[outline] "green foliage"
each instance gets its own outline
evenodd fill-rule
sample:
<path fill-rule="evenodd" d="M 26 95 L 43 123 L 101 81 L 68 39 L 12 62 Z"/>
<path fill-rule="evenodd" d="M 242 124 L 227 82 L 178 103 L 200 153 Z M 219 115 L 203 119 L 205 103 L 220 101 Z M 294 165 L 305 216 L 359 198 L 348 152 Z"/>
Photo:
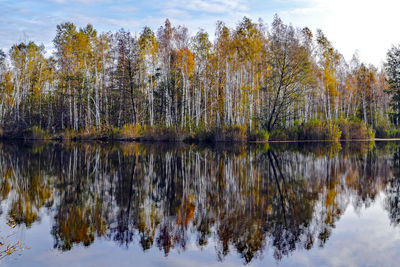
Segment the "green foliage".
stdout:
<path fill-rule="evenodd" d="M 393 125 L 385 118 L 378 118 L 377 124 L 375 127 L 375 134 L 376 138 L 400 138 L 400 129 L 399 129 Z"/>
<path fill-rule="evenodd" d="M 247 138 L 251 141 L 268 141 L 270 136 L 269 132 L 267 130 L 261 129 L 263 130 L 258 130 L 253 133 L 249 134 L 249 138 Z"/>
<path fill-rule="evenodd" d="M 313 120 L 305 123 L 299 124 L 295 124 L 294 126 L 287 129 L 280 129 L 274 130 L 271 134 L 271 140 L 336 140 L 336 141 L 340 139 L 341 134 L 340 130 L 335 123 L 318 120 Z"/>
<path fill-rule="evenodd" d="M 106 131 L 107 135 L 105 136 L 111 139 L 115 139 L 119 137 L 121 132 L 121 130 L 119 128 L 112 126 L 106 129 Z"/>
<path fill-rule="evenodd" d="M 341 119 L 330 122 L 319 120 L 313 120 L 303 124 L 295 123 L 292 127 L 284 129 L 276 129 L 271 134 L 271 140 L 332 140 L 336 141 L 340 140 L 363 139 L 375 139 L 375 134 L 372 128 L 368 127 L 364 122 L 357 119 L 349 120 Z"/>
<path fill-rule="evenodd" d="M 26 136 L 25 134 L 25 138 L 32 139 L 41 139 L 39 140 L 50 139 L 51 137 L 51 136 L 49 132 L 37 126 L 33 126 L 28 130 Z"/>
<path fill-rule="evenodd" d="M 341 136 L 341 132 L 337 125 L 331 122 L 329 122 L 328 125 L 328 133 L 330 138 L 327 139 L 334 140 L 339 140 Z"/>
<path fill-rule="evenodd" d="M 400 138 L 400 129 L 393 127 L 389 128 L 384 130 L 384 134 L 383 135 L 379 135 L 379 137 L 377 134 L 377 138 Z"/>
<path fill-rule="evenodd" d="M 270 140 L 275 140 L 273 141 L 282 140 L 288 140 L 288 136 L 286 130 L 278 128 L 276 129 L 275 129 L 271 132 L 270 136 Z"/>
<path fill-rule="evenodd" d="M 400 117 L 400 73 L 399 69 L 400 63 L 400 46 L 397 47 L 393 46 L 387 53 L 387 61 L 385 65 L 389 87 L 388 92 L 391 96 L 391 106 L 392 110 L 390 113 L 392 120 L 398 125 Z"/>
<path fill-rule="evenodd" d="M 375 133 L 371 127 L 368 127 L 367 136 L 368 138 L 366 139 L 375 139 Z"/>

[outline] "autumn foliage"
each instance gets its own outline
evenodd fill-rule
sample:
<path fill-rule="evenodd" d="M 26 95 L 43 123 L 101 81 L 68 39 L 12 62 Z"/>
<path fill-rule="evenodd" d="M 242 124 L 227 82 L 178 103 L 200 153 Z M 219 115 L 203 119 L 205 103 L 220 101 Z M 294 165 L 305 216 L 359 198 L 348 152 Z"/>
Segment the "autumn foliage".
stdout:
<path fill-rule="evenodd" d="M 383 69 L 361 63 L 356 54 L 351 61 L 346 61 L 320 29 L 314 34 L 307 28 L 296 28 L 285 23 L 277 15 L 269 28 L 261 20 L 256 23 L 245 17 L 232 29 L 222 22 L 216 24 L 215 38 L 211 41 L 208 33 L 202 29 L 192 37 L 185 26 L 173 26 L 168 20 L 155 31 L 146 26 L 137 37 L 123 30 L 113 33 L 99 33 L 91 24 L 79 29 L 71 21 L 57 25 L 56 35 L 53 40 L 54 50 L 49 57 L 43 45 L 37 45 L 34 41 L 17 43 L 7 53 L 0 51 L 0 125 L 3 136 L 31 138 L 107 138 L 167 140 L 211 139 L 215 141 L 264 140 L 268 137 L 333 139 L 348 138 L 350 133 L 359 132 L 367 139 L 375 131 L 379 137 L 390 136 L 398 122 L 399 107 L 397 103 L 399 83 L 398 64 L 396 49 L 389 53 L 387 66 Z M 295 128 L 297 134 L 291 134 Z"/>

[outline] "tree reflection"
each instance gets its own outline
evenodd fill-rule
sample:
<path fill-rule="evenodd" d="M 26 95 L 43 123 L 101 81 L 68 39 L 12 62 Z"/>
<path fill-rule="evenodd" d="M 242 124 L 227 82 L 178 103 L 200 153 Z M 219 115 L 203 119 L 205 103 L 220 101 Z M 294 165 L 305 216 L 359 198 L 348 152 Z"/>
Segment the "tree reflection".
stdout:
<path fill-rule="evenodd" d="M 392 166 L 393 174 L 390 178 L 387 184 L 386 189 L 386 209 L 388 210 L 390 219 L 392 224 L 397 225 L 400 223 L 400 148 L 397 148 L 393 155 Z"/>
<path fill-rule="evenodd" d="M 54 218 L 51 232 L 54 237 L 54 247 L 63 250 L 69 250 L 78 243 L 88 247 L 97 238 L 112 240 L 121 246 L 127 247 L 136 242 L 145 250 L 155 246 L 168 255 L 171 250 L 185 250 L 190 242 L 195 242 L 200 248 L 215 243 L 217 256 L 221 260 L 232 251 L 239 253 L 245 264 L 260 256 L 267 248 L 272 249 L 277 261 L 289 255 L 296 249 L 310 249 L 316 245 L 323 246 L 328 240 L 336 224 L 350 203 L 358 210 L 371 204 L 386 187 L 389 215 L 394 222 L 399 223 L 399 198 L 400 182 L 390 177 L 399 177 L 400 160 L 398 147 L 375 147 L 361 142 L 356 148 L 336 143 L 310 146 L 302 144 L 203 147 L 190 145 L 171 145 L 121 144 L 53 144 L 39 147 L 31 146 L 5 145 L 0 150 L 0 197 L 8 206 L 8 218 L 18 224 L 29 226 L 40 219 L 42 212 L 48 212 Z M 395 158 L 390 158 L 395 149 Z"/>

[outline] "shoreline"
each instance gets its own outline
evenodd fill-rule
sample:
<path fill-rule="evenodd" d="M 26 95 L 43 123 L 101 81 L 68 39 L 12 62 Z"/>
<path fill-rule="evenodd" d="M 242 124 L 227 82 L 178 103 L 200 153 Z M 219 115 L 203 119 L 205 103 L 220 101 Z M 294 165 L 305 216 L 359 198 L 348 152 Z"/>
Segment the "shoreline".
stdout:
<path fill-rule="evenodd" d="M 323 140 L 325 139 L 306 140 L 302 139 L 296 140 L 267 140 L 263 141 L 247 140 L 223 140 L 205 141 L 194 139 L 184 139 L 180 140 L 174 139 L 161 139 L 163 140 L 140 138 L 112 138 L 108 137 L 92 138 L 63 138 L 57 137 L 47 138 L 17 137 L 1 136 L 0 141 L 8 141 L 6 140 L 15 141 L 21 140 L 26 141 L 41 141 L 76 142 L 90 142 L 94 141 L 111 142 L 117 142 L 140 143 L 182 143 L 199 144 L 222 143 L 245 143 L 252 144 L 275 143 L 322 143 L 345 142 L 379 142 L 396 141 L 400 141 L 400 138 L 381 138 L 359 139 L 338 139 L 340 140 L 329 139 Z"/>
<path fill-rule="evenodd" d="M 0 131 L 0 140 L 48 141 L 65 142 L 77 141 L 80 142 L 91 141 L 114 142 L 137 142 L 141 143 L 154 142 L 202 144 L 225 143 L 285 143 L 300 142 L 304 143 L 321 142 L 371 142 L 394 141 L 400 141 L 399 136 L 392 136 L 379 133 L 377 138 L 375 132 L 363 123 L 359 123 L 343 122 L 332 125 L 321 122 L 284 129 L 277 129 L 270 132 L 261 129 L 250 131 L 245 126 L 237 125 L 227 127 L 203 129 L 183 129 L 170 127 L 156 126 L 152 127 L 128 124 L 120 128 L 114 127 L 100 129 L 88 128 L 90 129 L 75 130 L 67 129 L 53 132 L 41 128 L 37 126 L 21 130 L 20 129 Z"/>

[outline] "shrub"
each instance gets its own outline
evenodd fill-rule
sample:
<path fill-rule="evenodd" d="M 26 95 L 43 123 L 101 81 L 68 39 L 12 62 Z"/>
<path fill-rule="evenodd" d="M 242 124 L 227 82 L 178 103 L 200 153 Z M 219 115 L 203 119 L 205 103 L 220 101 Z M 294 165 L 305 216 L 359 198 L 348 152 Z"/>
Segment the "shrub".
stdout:
<path fill-rule="evenodd" d="M 120 131 L 120 137 L 126 139 L 134 139 L 139 137 L 140 135 L 141 130 L 142 130 L 140 125 L 136 123 L 137 124 L 125 124 Z"/>
<path fill-rule="evenodd" d="M 37 126 L 32 126 L 28 131 L 27 137 L 29 138 L 36 139 L 50 139 L 51 136 L 50 135 L 48 132 L 49 131 L 44 130 L 41 128 Z"/>
<path fill-rule="evenodd" d="M 106 129 L 106 137 L 111 139 L 115 139 L 119 137 L 120 135 L 121 130 L 119 128 L 112 126 L 110 126 L 110 127 Z"/>
<path fill-rule="evenodd" d="M 62 139 L 65 140 L 74 140 L 76 139 L 78 134 L 77 133 L 75 130 L 71 129 L 65 129 L 62 135 L 61 136 Z"/>
<path fill-rule="evenodd" d="M 271 132 L 269 140 L 273 140 L 277 141 L 282 140 L 288 140 L 288 136 L 285 130 L 281 129 L 275 129 Z"/>
<path fill-rule="evenodd" d="M 356 139 L 369 139 L 374 138 L 374 134 L 371 128 L 368 128 L 366 124 L 362 121 L 356 121 L 352 120 L 350 121 L 342 119 L 337 121 L 337 124 L 342 133 L 341 139 L 345 140 Z"/>
<path fill-rule="evenodd" d="M 396 126 L 392 125 L 391 125 L 389 121 L 382 118 L 378 118 L 377 126 L 376 124 L 375 127 L 375 136 L 378 138 L 400 138 L 400 131 Z"/>
<path fill-rule="evenodd" d="M 154 126 L 156 127 L 147 127 L 143 129 L 143 132 L 140 138 L 141 140 L 148 141 L 182 141 L 186 139 L 189 136 L 184 130 L 180 129 L 176 129 L 172 127 L 158 126 Z"/>
<path fill-rule="evenodd" d="M 215 129 L 209 130 L 207 130 L 203 128 L 198 130 L 197 130 L 194 135 L 193 139 L 196 141 L 203 142 L 214 142 L 215 140 L 215 134 L 216 130 Z"/>
<path fill-rule="evenodd" d="M 269 132 L 267 130 L 261 129 L 263 130 L 258 130 L 253 133 L 250 134 L 248 139 L 251 141 L 268 141 L 270 136 Z"/>
<path fill-rule="evenodd" d="M 335 123 L 325 121 L 317 120 L 313 120 L 305 123 L 300 124 L 296 124 L 290 128 L 284 129 L 276 129 L 271 132 L 271 140 L 335 140 L 339 140 L 341 135 L 341 131 Z"/>
<path fill-rule="evenodd" d="M 386 138 L 400 138 L 400 130 L 397 128 L 390 128 L 386 130 L 385 129 Z"/>
<path fill-rule="evenodd" d="M 219 128 L 215 130 L 214 140 L 217 142 L 238 142 L 245 141 L 247 138 L 247 130 L 245 126 L 239 125 L 233 125 L 235 126 L 230 126 L 222 128 Z"/>
<path fill-rule="evenodd" d="M 328 138 L 326 139 L 334 140 L 338 141 L 341 137 L 341 132 L 339 127 L 335 124 L 331 122 L 329 122 L 328 125 Z"/>
<path fill-rule="evenodd" d="M 387 138 L 389 137 L 388 133 L 389 135 L 389 130 L 384 126 L 383 126 L 380 125 L 375 127 L 375 136 L 378 138 Z"/>
<path fill-rule="evenodd" d="M 375 137 L 375 133 L 371 127 L 368 127 L 367 134 L 367 139 L 374 139 Z"/>
<path fill-rule="evenodd" d="M 297 133 L 297 139 L 300 140 L 339 140 L 341 135 L 341 131 L 340 130 L 335 123 L 325 121 L 317 120 L 313 120 L 305 123 L 297 127 L 298 131 L 292 131 L 293 133 Z"/>
<path fill-rule="evenodd" d="M 90 140 L 95 139 L 99 137 L 99 133 L 95 127 L 88 127 L 78 133 L 78 138 L 81 139 L 86 140 Z"/>
<path fill-rule="evenodd" d="M 375 135 L 378 138 L 396 138 L 390 136 L 391 132 L 391 130 L 395 130 L 391 128 L 391 124 L 389 120 L 386 116 L 377 115 L 376 124 L 374 125 Z"/>

